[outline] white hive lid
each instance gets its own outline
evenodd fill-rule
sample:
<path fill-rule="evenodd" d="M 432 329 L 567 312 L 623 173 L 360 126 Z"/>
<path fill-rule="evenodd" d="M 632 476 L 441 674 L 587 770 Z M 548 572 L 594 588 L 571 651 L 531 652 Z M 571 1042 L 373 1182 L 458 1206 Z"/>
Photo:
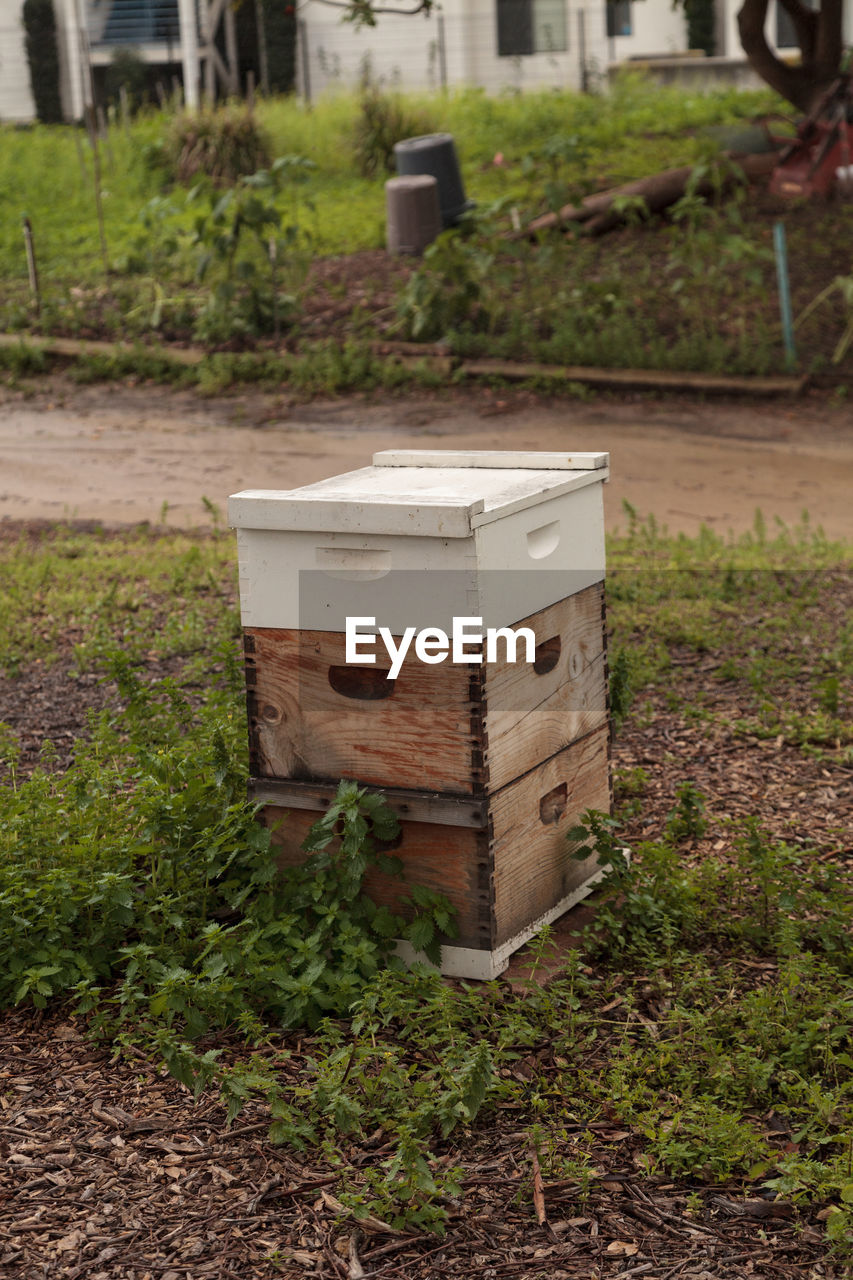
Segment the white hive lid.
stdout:
<path fill-rule="evenodd" d="M 469 537 L 475 528 L 563 494 L 607 479 L 609 455 L 605 453 L 560 453 L 416 451 L 388 451 L 374 455 L 373 465 L 290 491 L 246 490 L 229 498 L 229 522 L 236 528 L 293 531 L 366 533 L 446 538 Z"/>

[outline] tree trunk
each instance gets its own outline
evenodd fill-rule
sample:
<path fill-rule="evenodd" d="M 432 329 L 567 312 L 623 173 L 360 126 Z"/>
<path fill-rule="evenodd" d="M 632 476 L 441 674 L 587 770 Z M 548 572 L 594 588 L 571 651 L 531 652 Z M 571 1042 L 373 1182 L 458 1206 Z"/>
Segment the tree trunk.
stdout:
<path fill-rule="evenodd" d="M 741 45 L 752 67 L 763 80 L 801 111 L 809 115 L 838 74 L 843 47 L 842 36 L 843 0 L 821 0 L 819 11 L 811 11 L 799 0 L 779 0 L 792 20 L 801 49 L 801 64 L 793 67 L 781 60 L 768 45 L 765 30 L 769 0 L 745 0 L 737 16 Z"/>

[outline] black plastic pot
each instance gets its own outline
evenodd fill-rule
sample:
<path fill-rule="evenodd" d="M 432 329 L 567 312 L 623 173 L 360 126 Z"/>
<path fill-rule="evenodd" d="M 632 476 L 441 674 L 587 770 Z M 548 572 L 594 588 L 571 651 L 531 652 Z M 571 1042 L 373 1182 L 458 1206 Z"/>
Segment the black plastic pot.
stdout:
<path fill-rule="evenodd" d="M 453 138 L 450 134 L 431 134 L 404 140 L 395 145 L 394 152 L 398 176 L 423 175 L 433 175 L 437 181 L 442 223 L 445 229 L 455 224 L 464 213 L 474 207 L 474 202 L 466 199 Z"/>

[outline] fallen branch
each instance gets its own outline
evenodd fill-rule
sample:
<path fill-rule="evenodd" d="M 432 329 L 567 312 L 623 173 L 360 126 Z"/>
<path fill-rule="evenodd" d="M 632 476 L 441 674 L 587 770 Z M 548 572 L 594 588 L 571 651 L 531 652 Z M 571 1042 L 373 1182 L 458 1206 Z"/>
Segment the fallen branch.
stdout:
<path fill-rule="evenodd" d="M 600 235 L 625 222 L 625 214 L 614 206 L 622 198 L 642 198 L 649 213 L 660 213 L 684 196 L 695 169 L 693 165 L 660 172 L 584 198 L 580 205 L 566 205 L 557 212 L 543 215 L 530 222 L 525 230 L 512 233 L 509 238 L 516 239 L 541 231 L 581 223 L 586 234 Z M 695 185 L 696 194 L 704 196 L 743 178 L 751 180 L 768 175 L 779 161 L 776 152 L 739 156 L 725 155 L 730 162 L 729 171 L 712 178 L 711 174 L 699 178 Z"/>

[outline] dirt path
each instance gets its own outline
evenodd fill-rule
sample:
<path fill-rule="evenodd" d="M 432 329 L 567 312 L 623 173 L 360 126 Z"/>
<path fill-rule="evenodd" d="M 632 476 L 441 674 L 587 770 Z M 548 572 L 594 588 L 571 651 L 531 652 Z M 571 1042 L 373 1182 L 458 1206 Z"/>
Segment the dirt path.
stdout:
<path fill-rule="evenodd" d="M 280 397 L 254 393 L 210 399 L 157 387 L 81 387 L 53 378 L 28 391 L 0 389 L 0 518 L 86 518 L 111 523 L 163 520 L 183 528 L 210 522 L 202 497 L 224 510 L 228 494 L 247 487 L 287 489 L 368 463 L 373 450 L 395 446 L 457 448 L 603 449 L 611 452 L 612 480 L 606 491 L 608 526 L 624 524 L 623 499 L 674 531 L 695 532 L 703 522 L 722 533 L 750 528 L 757 508 L 768 518 L 796 524 L 804 510 L 833 537 L 853 537 L 853 412 L 822 397 L 743 404 L 654 400 L 640 396 L 557 401 L 482 389 L 431 396 L 414 395 L 376 402 L 358 398 L 291 407 Z"/>

